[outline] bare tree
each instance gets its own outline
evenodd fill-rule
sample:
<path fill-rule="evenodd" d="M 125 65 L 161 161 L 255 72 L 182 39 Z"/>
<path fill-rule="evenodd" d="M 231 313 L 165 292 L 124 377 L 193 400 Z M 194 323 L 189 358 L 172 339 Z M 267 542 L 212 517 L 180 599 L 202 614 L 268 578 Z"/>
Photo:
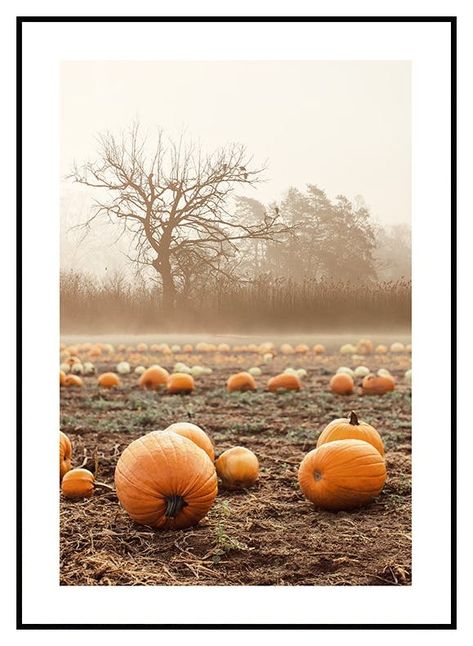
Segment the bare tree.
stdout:
<path fill-rule="evenodd" d="M 266 214 L 262 221 L 255 223 L 239 222 L 228 209 L 228 199 L 235 187 L 245 185 L 255 186 L 259 182 L 263 168 L 255 168 L 243 145 L 230 144 L 210 154 L 204 154 L 201 148 L 192 143 L 185 144 L 182 137 L 177 143 L 165 140 L 163 133 L 159 133 L 150 155 L 147 139 L 141 136 L 138 125 L 134 125 L 129 132 L 124 134 L 118 139 L 110 133 L 99 135 L 99 160 L 75 167 L 70 177 L 76 182 L 101 190 L 104 199 L 96 200 L 93 214 L 84 225 L 89 228 L 96 218 L 104 216 L 121 227 L 122 233 L 131 231 L 133 255 L 130 259 L 144 265 L 151 265 L 160 277 L 164 306 L 172 310 L 175 302 L 180 262 L 186 262 L 186 271 L 189 275 L 189 263 L 216 272 L 224 271 L 222 260 L 237 252 L 240 241 L 251 239 L 274 240 L 288 228 L 279 222 L 279 213 Z"/>

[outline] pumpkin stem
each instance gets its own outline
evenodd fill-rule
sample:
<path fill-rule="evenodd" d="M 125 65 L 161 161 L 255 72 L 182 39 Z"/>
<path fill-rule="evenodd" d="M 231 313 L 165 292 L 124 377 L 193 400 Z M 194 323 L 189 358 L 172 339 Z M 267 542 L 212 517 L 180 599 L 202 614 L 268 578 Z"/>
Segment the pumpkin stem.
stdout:
<path fill-rule="evenodd" d="M 179 514 L 183 507 L 187 506 L 187 504 L 183 497 L 179 495 L 174 495 L 166 497 L 166 504 L 167 504 L 165 512 L 165 516 L 173 518 Z"/>
<path fill-rule="evenodd" d="M 359 425 L 358 417 L 354 411 L 351 411 L 350 415 L 349 422 L 351 425 Z"/>

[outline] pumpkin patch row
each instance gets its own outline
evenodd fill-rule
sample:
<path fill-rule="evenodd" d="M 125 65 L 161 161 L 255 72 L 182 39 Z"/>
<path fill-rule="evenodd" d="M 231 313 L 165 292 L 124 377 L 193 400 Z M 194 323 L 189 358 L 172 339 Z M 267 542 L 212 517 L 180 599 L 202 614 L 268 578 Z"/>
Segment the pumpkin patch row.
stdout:
<path fill-rule="evenodd" d="M 182 529 L 196 524 L 208 513 L 216 498 L 218 490 L 218 477 L 226 489 L 247 488 L 255 483 L 259 476 L 259 463 L 255 453 L 244 447 L 234 447 L 225 451 L 215 460 L 214 448 L 208 435 L 197 425 L 189 423 L 175 423 L 163 431 L 153 431 L 131 442 L 124 450 L 118 460 L 115 471 L 115 491 L 121 505 L 135 522 L 159 529 Z M 361 421 L 353 411 L 348 419 L 337 419 L 330 423 L 319 436 L 316 447 L 305 456 L 298 469 L 298 482 L 303 495 L 318 508 L 332 510 L 352 509 L 369 503 L 382 491 L 386 477 L 383 442 L 375 428 Z M 96 487 L 112 488 L 104 483 L 97 483 L 92 473 L 82 468 L 71 469 L 72 447 L 66 435 L 60 432 L 60 474 L 62 495 L 71 498 L 86 498 L 92 495 Z"/>
<path fill-rule="evenodd" d="M 226 343 L 217 344 L 204 342 L 199 342 L 195 346 L 191 344 L 139 343 L 135 346 L 122 344 L 115 345 L 99 343 L 95 344 L 88 343 L 68 346 L 61 344 L 60 349 L 62 358 L 68 361 L 72 358 L 77 362 L 77 356 L 82 354 L 91 359 L 95 359 L 116 353 L 127 353 L 139 356 L 149 353 L 161 354 L 167 356 L 182 354 L 202 353 L 206 354 L 215 353 L 227 354 L 232 353 L 249 353 L 274 356 L 279 353 L 283 355 L 302 355 L 310 353 L 321 355 L 326 352 L 325 345 L 318 343 L 312 346 L 302 343 L 295 345 L 284 343 L 278 347 L 272 342 L 241 344 L 231 346 Z M 349 343 L 342 344 L 337 352 L 341 354 L 355 354 L 362 355 L 395 353 L 412 353 L 411 345 L 395 342 L 389 345 L 381 344 L 375 346 L 371 339 L 362 339 L 355 344 Z"/>
<path fill-rule="evenodd" d="M 169 394 L 191 394 L 195 388 L 194 378 L 190 374 L 177 372 L 169 374 L 165 369 L 159 366 L 152 366 L 141 373 L 138 384 L 141 388 L 155 390 L 166 389 Z M 368 372 L 363 378 L 361 385 L 361 391 L 363 395 L 382 395 L 395 389 L 395 379 L 386 371 L 379 370 L 377 375 Z M 270 378 L 267 383 L 267 390 L 274 393 L 301 389 L 301 376 L 307 374 L 305 370 L 287 369 L 282 373 Z M 343 367 L 330 379 L 329 386 L 333 393 L 339 395 L 352 395 L 355 389 L 354 373 L 351 369 Z M 236 392 L 257 391 L 257 386 L 254 375 L 250 372 L 240 372 L 228 377 L 226 388 L 229 393 Z M 117 373 L 107 372 L 98 376 L 98 385 L 103 388 L 110 388 L 119 387 L 121 383 Z M 85 382 L 77 375 L 67 375 L 60 370 L 60 386 L 69 387 L 83 387 Z M 411 380 L 411 371 L 406 371 L 406 380 L 409 384 Z"/>

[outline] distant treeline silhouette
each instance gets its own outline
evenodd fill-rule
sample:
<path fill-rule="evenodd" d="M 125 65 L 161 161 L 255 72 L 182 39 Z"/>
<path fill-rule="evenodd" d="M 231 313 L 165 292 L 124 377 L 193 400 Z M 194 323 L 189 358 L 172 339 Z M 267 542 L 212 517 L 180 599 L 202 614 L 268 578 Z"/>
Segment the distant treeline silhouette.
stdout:
<path fill-rule="evenodd" d="M 253 333 L 265 331 L 282 332 L 310 332 L 398 330 L 410 331 L 411 317 L 411 281 L 403 278 L 396 281 L 357 282 L 302 280 L 261 278 L 249 283 L 234 283 L 223 278 L 214 280 L 212 284 L 193 290 L 191 295 L 178 301 L 174 311 L 170 313 L 163 305 L 161 289 L 141 283 L 130 283 L 121 274 L 102 280 L 75 271 L 61 272 L 60 289 L 61 332 L 65 334 L 82 333 L 156 333 L 165 332 L 188 333 Z"/>

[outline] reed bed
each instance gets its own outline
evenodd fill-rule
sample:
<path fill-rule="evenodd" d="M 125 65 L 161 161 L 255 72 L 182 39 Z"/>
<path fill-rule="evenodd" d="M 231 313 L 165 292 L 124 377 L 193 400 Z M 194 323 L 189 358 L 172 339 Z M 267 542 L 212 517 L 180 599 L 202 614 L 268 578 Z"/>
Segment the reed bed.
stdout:
<path fill-rule="evenodd" d="M 117 332 L 136 333 L 172 332 L 211 332 L 251 333 L 264 331 L 285 332 L 310 332 L 399 330 L 409 331 L 411 322 L 411 281 L 403 278 L 396 281 L 382 281 L 365 283 L 306 280 L 299 282 L 283 279 L 263 279 L 248 283 L 235 283 L 221 280 L 202 288 L 198 288 L 185 297 L 177 295 L 174 312 L 163 308 L 160 288 L 127 282 L 122 276 L 102 281 L 77 272 L 61 273 L 60 289 L 61 332 L 65 334 L 93 332 L 98 333 Z"/>

